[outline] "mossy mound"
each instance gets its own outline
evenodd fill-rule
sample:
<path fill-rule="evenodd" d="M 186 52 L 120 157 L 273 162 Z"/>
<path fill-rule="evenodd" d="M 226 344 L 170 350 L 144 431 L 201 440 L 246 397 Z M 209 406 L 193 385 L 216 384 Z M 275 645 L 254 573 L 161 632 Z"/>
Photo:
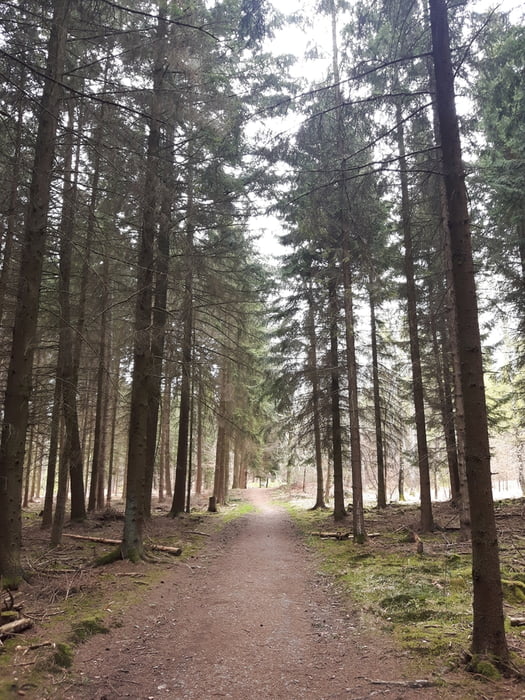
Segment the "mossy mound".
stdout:
<path fill-rule="evenodd" d="M 76 623 L 73 627 L 71 637 L 71 641 L 76 644 L 82 643 L 91 637 L 97 634 L 105 634 L 109 632 L 108 628 L 104 625 L 102 620 L 97 617 L 89 617 L 91 618 L 86 618 Z"/>

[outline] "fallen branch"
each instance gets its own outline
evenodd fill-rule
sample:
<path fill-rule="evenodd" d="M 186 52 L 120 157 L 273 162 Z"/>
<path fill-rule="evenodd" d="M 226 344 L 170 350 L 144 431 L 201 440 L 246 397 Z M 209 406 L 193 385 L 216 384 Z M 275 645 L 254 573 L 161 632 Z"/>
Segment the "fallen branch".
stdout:
<path fill-rule="evenodd" d="M 435 687 L 439 684 L 433 681 L 422 679 L 411 681 L 391 681 L 377 680 L 366 678 L 364 679 L 371 683 L 375 685 L 390 685 L 398 687 L 415 688 Z"/>
<path fill-rule="evenodd" d="M 512 617 L 514 618 L 509 618 L 510 620 L 510 625 L 515 627 L 520 626 L 525 626 L 525 617 Z"/>
<path fill-rule="evenodd" d="M 122 541 L 120 540 L 89 536 L 79 535 L 68 533 L 64 533 L 64 536 L 75 539 L 105 544 L 116 545 L 122 545 Z M 182 548 L 153 544 L 149 544 L 150 548 L 155 551 L 167 552 L 176 556 L 179 556 L 182 552 Z"/>
<path fill-rule="evenodd" d="M 35 644 L 25 647 L 21 646 L 17 646 L 16 649 L 18 651 L 23 651 L 23 655 L 27 654 L 30 651 L 37 650 L 46 647 L 51 647 L 55 648 L 55 643 L 50 641 L 46 641 L 41 643 Z"/>
<path fill-rule="evenodd" d="M 0 639 L 2 639 L 16 633 L 21 632 L 32 627 L 34 622 L 28 618 L 22 618 L 0 626 Z"/>

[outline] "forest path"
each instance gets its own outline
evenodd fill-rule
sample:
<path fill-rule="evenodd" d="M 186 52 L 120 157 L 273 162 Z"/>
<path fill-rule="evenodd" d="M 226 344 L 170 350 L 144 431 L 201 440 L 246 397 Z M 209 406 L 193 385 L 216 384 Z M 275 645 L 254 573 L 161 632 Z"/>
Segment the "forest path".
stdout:
<path fill-rule="evenodd" d="M 123 626 L 88 640 L 77 652 L 73 669 L 77 681 L 59 697 L 70 700 L 159 699 L 163 698 L 200 700 L 219 698 L 261 700 L 327 700 L 372 698 L 433 700 L 448 697 L 442 688 L 412 688 L 406 683 L 416 678 L 407 671 L 408 661 L 384 634 L 366 631 L 358 616 L 342 607 L 326 578 L 315 572 L 315 557 L 304 545 L 285 510 L 272 504 L 269 491 L 254 488 L 246 493 L 258 510 L 230 523 L 189 566 L 179 563 L 167 572 L 161 584 L 152 591 L 141 605 L 129 610 Z"/>

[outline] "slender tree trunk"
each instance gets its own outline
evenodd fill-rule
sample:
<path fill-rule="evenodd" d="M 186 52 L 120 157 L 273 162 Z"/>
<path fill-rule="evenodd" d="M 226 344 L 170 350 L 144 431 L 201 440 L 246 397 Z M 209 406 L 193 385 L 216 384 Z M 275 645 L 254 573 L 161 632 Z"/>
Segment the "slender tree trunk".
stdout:
<path fill-rule="evenodd" d="M 196 455 L 196 476 L 195 493 L 198 495 L 202 494 L 203 482 L 203 412 L 204 394 L 201 373 L 199 366 L 198 373 L 198 391 L 197 414 L 197 432 Z"/>
<path fill-rule="evenodd" d="M 322 457 L 322 450 L 320 416 L 320 387 L 317 354 L 317 339 L 316 334 L 311 282 L 309 281 L 307 301 L 308 305 L 307 330 L 308 344 L 309 342 L 308 353 L 309 363 L 308 370 L 308 374 L 312 389 L 312 410 L 314 441 L 316 476 L 316 500 L 312 509 L 326 509 L 324 497 L 324 481 Z"/>
<path fill-rule="evenodd" d="M 4 586 L 17 587 L 22 573 L 21 554 L 21 492 L 29 402 L 31 390 L 34 344 L 36 333 L 44 252 L 46 244 L 47 222 L 59 111 L 62 92 L 61 81 L 64 63 L 68 20 L 70 4 L 68 0 L 54 0 L 51 32 L 47 49 L 46 76 L 38 124 L 28 209 L 24 231 L 11 354 L 6 387 L 0 448 L 0 561 L 0 571 Z"/>
<path fill-rule="evenodd" d="M 355 341 L 355 322 L 353 306 L 353 294 L 352 273 L 350 267 L 350 249 L 347 234 L 343 235 L 343 255 L 342 266 L 343 274 L 345 323 L 348 385 L 349 397 L 351 458 L 352 481 L 352 513 L 354 541 L 361 544 L 365 542 L 367 538 L 365 527 L 362 479 L 362 464 L 358 397 L 357 364 Z"/>
<path fill-rule="evenodd" d="M 52 526 L 53 512 L 53 502 L 58 452 L 58 443 L 62 412 L 61 403 L 62 390 L 61 383 L 58 378 L 59 362 L 57 358 L 57 368 L 55 374 L 55 381 L 53 403 L 50 428 L 49 448 L 46 478 L 46 485 L 41 525 L 41 529 L 48 529 Z"/>
<path fill-rule="evenodd" d="M 472 654 L 487 656 L 507 663 L 509 656 L 505 633 L 498 541 L 494 512 L 490 466 L 490 452 L 477 302 L 468 207 L 458 122 L 455 106 L 454 78 L 451 58 L 447 8 L 445 0 L 430 0 L 430 10 L 437 103 L 448 208 L 448 228 L 450 235 L 457 324 L 457 338 L 461 367 L 461 381 L 465 412 L 465 433 L 466 465 L 470 505 L 472 533 L 473 613 Z"/>
<path fill-rule="evenodd" d="M 187 266 L 184 303 L 183 320 L 184 329 L 183 333 L 180 402 L 179 415 L 179 426 L 175 481 L 173 499 L 170 515 L 174 517 L 183 512 L 185 508 L 185 502 L 188 464 L 191 403 L 192 339 L 193 320 L 192 301 L 193 293 L 192 288 L 193 284 L 192 259 L 193 236 L 192 223 L 188 221 L 187 246 Z"/>
<path fill-rule="evenodd" d="M 64 447 L 61 450 L 59 462 L 57 491 L 55 509 L 51 531 L 50 541 L 52 546 L 57 546 L 60 544 L 65 518 L 68 486 L 69 464 L 66 455 L 67 439 L 64 428 L 61 443 Z"/>
<path fill-rule="evenodd" d="M 29 495 L 30 481 L 33 459 L 33 449 L 35 442 L 35 432 L 34 415 L 31 424 L 29 431 L 28 449 L 26 455 L 26 460 L 24 472 L 24 492 L 22 506 L 24 508 L 28 508 L 29 502 Z"/>
<path fill-rule="evenodd" d="M 115 477 L 115 446 L 117 421 L 119 398 L 120 374 L 120 353 L 115 362 L 115 377 L 112 388 L 113 395 L 112 395 L 110 439 L 109 452 L 108 478 L 107 482 L 106 501 L 106 507 L 111 506 Z"/>
<path fill-rule="evenodd" d="M 330 322 L 330 366 L 331 408 L 333 461 L 334 509 L 334 520 L 341 520 L 347 515 L 344 503 L 343 467 L 342 458 L 342 435 L 340 411 L 340 387 L 338 341 L 338 305 L 336 281 L 333 277 L 329 280 L 328 287 Z"/>
<path fill-rule="evenodd" d="M 377 505 L 379 509 L 386 508 L 387 503 L 386 494 L 386 474 L 384 454 L 381 403 L 377 338 L 377 326 L 375 306 L 374 289 L 375 283 L 370 273 L 369 286 L 370 320 L 371 332 L 372 364 L 375 430 L 377 475 Z"/>
<path fill-rule="evenodd" d="M 63 207 L 61 225 L 60 262 L 59 267 L 59 296 L 60 312 L 59 327 L 60 331 L 59 338 L 62 360 L 59 377 L 62 387 L 62 404 L 66 434 L 65 446 L 68 450 L 65 456 L 69 463 L 69 470 L 71 494 L 71 520 L 81 521 L 86 518 L 82 452 L 78 419 L 76 384 L 73 353 L 73 339 L 70 304 L 71 273 L 74 227 L 77 193 L 77 184 L 72 172 L 72 161 L 74 118 L 73 105 L 69 106 L 69 124 L 66 134 L 66 153 L 64 169 Z M 78 172 L 78 158 L 75 172 Z"/>
<path fill-rule="evenodd" d="M 407 299 L 411 362 L 412 367 L 413 396 L 416 428 L 421 510 L 420 525 L 422 532 L 430 532 L 433 528 L 433 521 L 429 461 L 425 419 L 424 399 L 417 313 L 417 294 L 415 281 L 414 260 L 410 211 L 410 204 L 408 184 L 403 125 L 401 107 L 398 102 L 396 112 L 398 126 L 397 135 L 400 163 L 400 174 L 402 201 L 402 224 L 405 253 L 405 272 L 407 284 Z"/>
<path fill-rule="evenodd" d="M 93 452 L 91 465 L 91 477 L 87 511 L 92 512 L 96 509 L 104 508 L 104 487 L 107 438 L 107 401 L 109 389 L 108 382 L 108 370 L 107 366 L 109 355 L 108 341 L 109 315 L 109 259 L 103 242 L 103 254 L 101 288 L 101 300 L 102 308 L 101 313 L 99 334 L 95 420 Z"/>
<path fill-rule="evenodd" d="M 431 310 L 430 315 L 430 327 L 432 343 L 433 359 L 435 370 L 435 376 L 438 393 L 440 411 L 447 454 L 447 460 L 451 492 L 451 499 L 454 504 L 458 504 L 460 497 L 460 489 L 454 421 L 453 407 L 451 397 L 450 386 L 446 380 L 450 380 L 450 372 L 448 368 L 448 358 L 445 348 L 440 345 L 435 316 Z M 436 293 L 431 285 L 428 292 L 430 298 Z"/>

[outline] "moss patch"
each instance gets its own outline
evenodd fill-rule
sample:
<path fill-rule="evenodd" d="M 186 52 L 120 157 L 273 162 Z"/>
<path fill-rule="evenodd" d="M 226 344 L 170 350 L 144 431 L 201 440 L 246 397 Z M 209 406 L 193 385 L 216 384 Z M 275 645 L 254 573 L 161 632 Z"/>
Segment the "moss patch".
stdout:
<path fill-rule="evenodd" d="M 72 630 L 71 641 L 76 644 L 82 643 L 91 637 L 97 634 L 105 634 L 109 632 L 109 630 L 103 623 L 102 619 L 98 617 L 89 617 L 91 618 L 86 618 L 74 624 Z"/>
<path fill-rule="evenodd" d="M 55 666 L 59 668 L 66 669 L 71 667 L 73 663 L 74 653 L 73 648 L 69 644 L 63 643 L 57 643 L 53 656 L 53 662 Z"/>

